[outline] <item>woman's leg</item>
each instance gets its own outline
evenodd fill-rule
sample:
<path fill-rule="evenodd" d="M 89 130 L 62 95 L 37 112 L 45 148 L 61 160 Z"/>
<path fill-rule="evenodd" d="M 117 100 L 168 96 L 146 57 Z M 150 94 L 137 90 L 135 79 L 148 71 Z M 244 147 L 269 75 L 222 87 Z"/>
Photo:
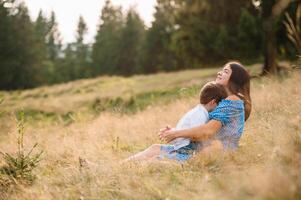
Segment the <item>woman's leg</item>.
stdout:
<path fill-rule="evenodd" d="M 125 160 L 128 161 L 145 161 L 153 159 L 158 156 L 160 155 L 160 153 L 161 145 L 159 144 L 154 144 L 148 148 L 147 149 L 132 156 Z"/>
<path fill-rule="evenodd" d="M 195 160 L 201 157 L 211 155 L 216 155 L 222 152 L 223 152 L 223 145 L 221 141 L 217 140 L 214 140 L 210 143 L 211 144 L 205 147 L 194 155 L 191 159 L 193 160 L 193 159 Z"/>
<path fill-rule="evenodd" d="M 222 151 L 223 149 L 223 145 L 221 141 L 217 140 L 213 140 L 210 145 L 204 148 L 200 153 L 203 154 L 215 154 Z"/>

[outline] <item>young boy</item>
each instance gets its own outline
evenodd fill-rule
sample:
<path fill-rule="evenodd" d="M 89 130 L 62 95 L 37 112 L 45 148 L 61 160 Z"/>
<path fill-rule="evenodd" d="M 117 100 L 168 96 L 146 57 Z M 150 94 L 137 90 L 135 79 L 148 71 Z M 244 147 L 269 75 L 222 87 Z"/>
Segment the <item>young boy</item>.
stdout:
<path fill-rule="evenodd" d="M 175 128 L 177 130 L 181 130 L 191 128 L 202 125 L 208 122 L 209 118 L 208 113 L 209 112 L 213 111 L 214 109 L 221 100 L 226 98 L 228 96 L 224 87 L 214 82 L 209 82 L 201 89 L 200 96 L 200 104 L 199 104 L 189 111 L 180 119 Z M 178 138 L 168 143 L 172 145 L 173 145 L 173 150 L 177 150 L 190 144 L 190 139 L 186 138 Z"/>

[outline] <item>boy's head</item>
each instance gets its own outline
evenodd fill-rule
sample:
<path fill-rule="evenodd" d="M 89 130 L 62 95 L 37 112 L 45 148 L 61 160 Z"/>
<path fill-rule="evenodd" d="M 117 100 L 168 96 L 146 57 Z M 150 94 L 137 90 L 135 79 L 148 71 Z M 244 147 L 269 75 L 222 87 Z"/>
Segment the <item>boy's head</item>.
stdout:
<path fill-rule="evenodd" d="M 227 98 L 227 93 L 224 87 L 221 85 L 214 82 L 210 82 L 206 84 L 205 84 L 201 90 L 200 95 L 200 103 L 206 107 L 206 108 L 209 112 L 213 110 L 221 100 Z"/>

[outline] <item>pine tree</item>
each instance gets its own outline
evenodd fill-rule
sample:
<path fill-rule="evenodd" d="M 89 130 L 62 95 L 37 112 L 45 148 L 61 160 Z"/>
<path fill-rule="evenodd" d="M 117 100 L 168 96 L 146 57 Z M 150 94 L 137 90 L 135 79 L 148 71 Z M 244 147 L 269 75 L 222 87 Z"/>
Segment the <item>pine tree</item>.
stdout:
<path fill-rule="evenodd" d="M 107 0 L 104 7 L 102 9 L 99 26 L 98 29 L 97 34 L 95 38 L 95 42 L 93 45 L 92 55 L 93 67 L 93 75 L 106 74 L 114 74 L 118 71 L 117 66 L 119 60 L 120 50 L 120 43 L 121 31 L 123 24 L 123 19 L 122 12 L 120 7 L 114 7 L 110 0 Z"/>
<path fill-rule="evenodd" d="M 17 47 L 14 45 L 15 35 L 13 24 L 14 21 L 12 16 L 11 15 L 11 11 L 6 7 L 5 6 L 5 1 L 1 0 L 0 1 L 0 55 L 0 89 L 12 89 L 16 86 L 12 87 L 11 84 L 13 83 L 14 79 L 14 75 L 17 71 L 18 65 L 14 59 L 15 53 Z"/>
<path fill-rule="evenodd" d="M 41 74 L 43 81 L 42 83 L 49 84 L 47 83 L 52 83 L 55 81 L 54 74 L 54 68 L 53 70 L 54 64 L 50 60 L 48 54 L 48 47 L 46 42 L 50 32 L 48 20 L 44 15 L 42 11 L 43 10 L 40 10 L 37 18 L 34 23 L 36 43 L 38 47 L 37 55 L 40 61 L 41 65 Z"/>
<path fill-rule="evenodd" d="M 34 27 L 28 14 L 28 10 L 24 3 L 16 4 L 13 0 L 10 7 L 4 5 L 8 2 L 1 1 L 0 4 L 0 53 L 1 81 L 0 85 L 1 89 L 15 89 L 28 88 L 36 86 L 40 83 L 40 79 L 39 68 L 40 64 L 36 53 L 38 49 L 34 35 Z"/>
<path fill-rule="evenodd" d="M 171 42 L 172 36 L 175 30 L 174 18 L 174 12 L 175 10 L 173 0 L 157 0 L 156 10 L 154 15 L 155 19 L 151 27 L 147 32 L 143 46 L 143 61 L 142 59 L 143 72 L 147 73 L 151 73 L 160 71 L 165 70 L 172 70 L 177 69 L 178 65 L 178 61 L 171 49 Z"/>
<path fill-rule="evenodd" d="M 79 19 L 76 32 L 76 41 L 68 44 L 66 48 L 64 50 L 64 59 L 62 60 L 61 67 L 61 72 L 64 76 L 65 81 L 69 81 L 86 77 L 89 77 L 90 71 L 89 54 L 89 50 L 88 45 L 84 43 L 84 39 L 85 35 L 88 31 L 87 26 L 82 16 L 80 16 Z"/>
<path fill-rule="evenodd" d="M 49 18 L 45 17 L 41 9 L 37 18 L 34 23 L 35 25 L 35 32 L 36 42 L 39 47 L 39 51 L 36 53 L 41 61 L 41 66 L 42 72 L 43 82 L 47 84 L 51 84 L 66 80 L 63 74 L 64 70 L 61 65 L 62 61 L 62 44 L 59 31 L 58 26 L 56 19 L 55 13 L 52 11 Z"/>
<path fill-rule="evenodd" d="M 64 58 L 61 60 L 60 65 L 60 74 L 61 74 L 63 78 L 60 80 L 65 81 L 71 81 L 76 79 L 77 78 L 78 68 L 78 64 L 76 54 L 76 46 L 74 42 L 73 43 L 69 43 L 63 51 L 64 53 Z"/>
<path fill-rule="evenodd" d="M 91 73 L 89 59 L 89 46 L 84 42 L 84 38 L 88 31 L 88 29 L 83 17 L 81 16 L 80 15 L 77 28 L 76 39 L 76 52 L 77 66 L 75 76 L 77 78 L 81 78 L 88 77 Z"/>
<path fill-rule="evenodd" d="M 48 50 L 48 58 L 53 62 L 57 61 L 61 53 L 62 44 L 60 36 L 60 33 L 58 29 L 58 25 L 56 20 L 56 16 L 54 12 L 52 10 L 50 19 L 48 22 L 49 28 L 48 26 L 49 32 L 47 35 L 46 42 Z"/>
<path fill-rule="evenodd" d="M 37 18 L 34 24 L 35 24 L 35 33 L 38 44 L 39 42 L 40 48 L 39 47 L 40 51 L 42 51 L 43 60 L 44 59 L 48 58 L 47 57 L 46 42 L 46 38 L 49 33 L 48 27 L 48 23 L 47 19 L 43 14 L 42 10 L 40 10 Z"/>
<path fill-rule="evenodd" d="M 139 72 L 139 58 L 141 50 L 141 44 L 143 40 L 145 30 L 143 21 L 140 18 L 138 14 L 133 7 L 128 11 L 127 15 L 125 25 L 121 33 L 121 40 L 120 55 L 118 63 L 118 73 L 125 75 L 130 75 Z"/>

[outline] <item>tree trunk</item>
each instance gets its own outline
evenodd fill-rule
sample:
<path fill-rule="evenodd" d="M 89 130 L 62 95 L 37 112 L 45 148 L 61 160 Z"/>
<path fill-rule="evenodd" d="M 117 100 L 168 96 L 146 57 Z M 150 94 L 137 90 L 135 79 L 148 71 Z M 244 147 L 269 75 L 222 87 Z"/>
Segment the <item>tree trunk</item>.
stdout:
<path fill-rule="evenodd" d="M 262 73 L 262 75 L 267 75 L 271 74 L 272 75 L 277 74 L 277 48 L 276 27 L 276 20 L 283 12 L 293 0 L 281 0 L 275 1 L 274 5 L 272 5 L 266 0 L 266 3 L 264 9 L 263 16 L 263 27 L 265 35 L 265 39 L 264 54 L 265 58 L 264 67 Z"/>
<path fill-rule="evenodd" d="M 265 36 L 264 57 L 264 65 L 262 73 L 262 75 L 267 75 L 271 74 L 272 75 L 277 74 L 277 47 L 276 32 L 274 24 L 274 19 L 272 16 L 264 21 L 264 27 Z"/>

